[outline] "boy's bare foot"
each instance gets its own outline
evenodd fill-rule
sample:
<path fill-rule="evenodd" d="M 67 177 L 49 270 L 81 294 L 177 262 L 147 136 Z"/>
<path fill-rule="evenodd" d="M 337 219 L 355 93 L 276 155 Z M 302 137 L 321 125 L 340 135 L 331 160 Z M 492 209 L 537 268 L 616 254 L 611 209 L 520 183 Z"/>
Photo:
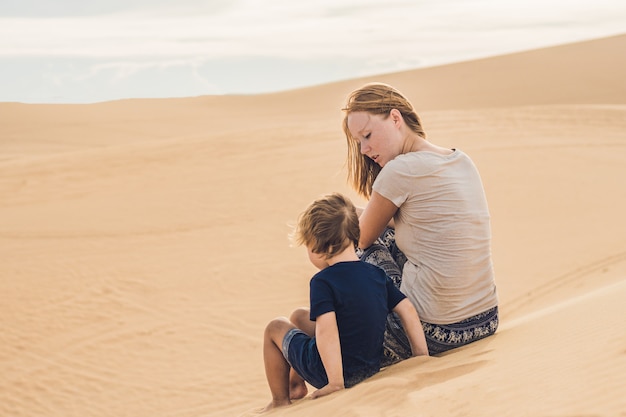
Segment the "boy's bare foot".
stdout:
<path fill-rule="evenodd" d="M 308 389 L 303 379 L 298 381 L 290 381 L 290 400 L 296 400 L 304 398 L 308 394 Z"/>
<path fill-rule="evenodd" d="M 265 408 L 260 411 L 260 413 L 264 413 L 276 408 L 289 405 L 291 404 L 291 400 L 281 401 L 276 401 L 274 400 L 268 404 Z"/>

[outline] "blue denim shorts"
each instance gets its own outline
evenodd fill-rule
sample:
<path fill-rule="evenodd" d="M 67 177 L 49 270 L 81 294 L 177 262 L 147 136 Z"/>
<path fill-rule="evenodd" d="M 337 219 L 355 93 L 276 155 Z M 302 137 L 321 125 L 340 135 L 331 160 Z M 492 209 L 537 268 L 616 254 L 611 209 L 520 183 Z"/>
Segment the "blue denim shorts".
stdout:
<path fill-rule="evenodd" d="M 285 358 L 294 370 L 306 381 L 313 386 L 318 389 L 328 384 L 327 375 L 317 348 L 315 338 L 310 337 L 300 329 L 295 328 L 288 331 L 283 339 L 282 346 L 282 351 Z"/>

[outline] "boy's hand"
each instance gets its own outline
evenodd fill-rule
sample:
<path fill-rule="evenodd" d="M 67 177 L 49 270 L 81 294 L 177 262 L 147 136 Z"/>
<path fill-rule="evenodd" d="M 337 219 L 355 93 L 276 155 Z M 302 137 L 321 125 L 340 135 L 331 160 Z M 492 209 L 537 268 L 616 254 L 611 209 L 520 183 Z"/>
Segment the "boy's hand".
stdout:
<path fill-rule="evenodd" d="M 315 399 L 320 397 L 325 396 L 334 392 L 345 389 L 346 388 L 342 385 L 333 385 L 329 384 L 315 391 L 310 395 L 312 399 Z"/>

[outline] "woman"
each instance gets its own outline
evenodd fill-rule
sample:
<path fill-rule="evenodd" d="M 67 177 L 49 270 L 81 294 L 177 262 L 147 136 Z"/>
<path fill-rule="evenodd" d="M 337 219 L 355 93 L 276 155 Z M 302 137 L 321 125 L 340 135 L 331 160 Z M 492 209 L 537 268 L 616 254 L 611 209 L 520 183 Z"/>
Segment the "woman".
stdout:
<path fill-rule="evenodd" d="M 497 293 L 493 275 L 490 243 L 491 237 L 489 212 L 479 173 L 470 158 L 460 150 L 443 148 L 428 142 L 419 118 L 408 99 L 390 85 L 372 82 L 356 90 L 348 96 L 343 126 L 348 145 L 348 180 L 358 193 L 369 200 L 360 215 L 359 254 L 362 260 L 378 265 L 386 271 L 415 306 L 422 321 L 430 354 L 438 354 L 492 335 L 498 327 Z M 410 348 L 397 317 L 389 316 L 385 341 L 385 365 L 410 357 Z"/>

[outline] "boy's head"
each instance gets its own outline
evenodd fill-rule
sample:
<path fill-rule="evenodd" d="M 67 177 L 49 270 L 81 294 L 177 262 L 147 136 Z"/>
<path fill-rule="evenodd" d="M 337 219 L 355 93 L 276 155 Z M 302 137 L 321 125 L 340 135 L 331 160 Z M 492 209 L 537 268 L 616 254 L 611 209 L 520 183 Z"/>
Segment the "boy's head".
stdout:
<path fill-rule="evenodd" d="M 312 252 L 326 259 L 330 258 L 342 252 L 351 245 L 355 248 L 358 244 L 360 233 L 358 216 L 354 205 L 348 198 L 338 193 L 334 193 L 314 201 L 300 216 L 294 233 L 295 243 L 304 245 Z"/>

